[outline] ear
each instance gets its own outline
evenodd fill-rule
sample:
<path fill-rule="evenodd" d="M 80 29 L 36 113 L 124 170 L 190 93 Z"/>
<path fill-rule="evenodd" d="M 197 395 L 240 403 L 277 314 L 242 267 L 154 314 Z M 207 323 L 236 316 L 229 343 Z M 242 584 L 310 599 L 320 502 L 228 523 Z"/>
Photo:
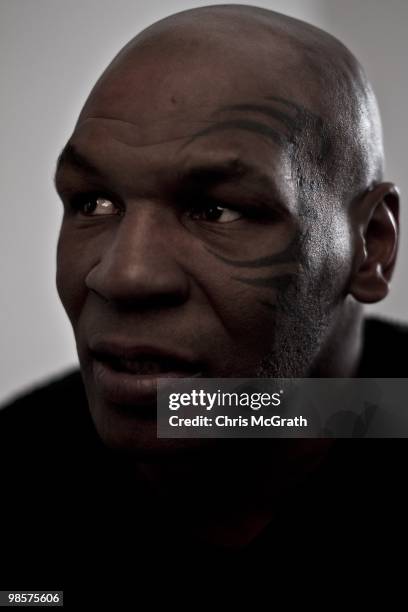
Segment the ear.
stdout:
<path fill-rule="evenodd" d="M 389 291 L 389 287 L 395 265 L 398 245 L 399 223 L 399 193 L 397 187 L 391 183 L 382 183 L 367 191 L 362 199 L 353 204 L 353 224 L 356 234 L 353 272 L 349 292 L 358 301 L 364 303 L 374 303 L 380 301 L 386 297 Z"/>

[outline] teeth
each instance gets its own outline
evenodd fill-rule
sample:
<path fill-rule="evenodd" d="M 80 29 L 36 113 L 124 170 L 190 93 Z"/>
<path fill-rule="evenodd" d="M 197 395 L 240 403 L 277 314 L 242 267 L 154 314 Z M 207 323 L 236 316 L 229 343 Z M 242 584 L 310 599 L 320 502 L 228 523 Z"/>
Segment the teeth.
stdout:
<path fill-rule="evenodd" d="M 99 357 L 100 360 L 108 364 L 113 369 L 120 372 L 128 372 L 141 375 L 156 375 L 165 374 L 170 372 L 189 371 L 189 367 L 182 363 L 170 358 L 157 358 L 150 356 L 141 356 L 137 359 L 128 359 L 105 354 Z"/>
<path fill-rule="evenodd" d="M 160 374 L 163 370 L 161 366 L 158 362 L 145 360 L 135 360 L 119 359 L 118 364 L 119 368 L 125 370 L 135 373 L 142 374 Z"/>

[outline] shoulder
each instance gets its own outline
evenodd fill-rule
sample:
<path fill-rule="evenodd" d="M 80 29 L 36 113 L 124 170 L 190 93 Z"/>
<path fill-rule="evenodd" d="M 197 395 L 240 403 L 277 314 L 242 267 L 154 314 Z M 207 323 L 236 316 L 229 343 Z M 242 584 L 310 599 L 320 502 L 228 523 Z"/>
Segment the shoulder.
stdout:
<path fill-rule="evenodd" d="M 364 328 L 366 339 L 371 340 L 376 339 L 382 341 L 406 341 L 408 337 L 408 324 L 389 319 L 374 317 L 367 317 L 365 320 Z"/>
<path fill-rule="evenodd" d="M 53 404 L 62 405 L 73 400 L 84 400 L 84 390 L 79 369 L 76 369 L 71 371 L 62 373 L 42 382 L 35 383 L 27 389 L 16 394 L 10 399 L 4 405 L 0 406 L 0 419 L 11 418 L 14 413 L 24 411 L 52 409 Z"/>
<path fill-rule="evenodd" d="M 7 568 L 0 568 L 14 578 L 21 575 L 33 580 L 45 576 L 56 584 L 65 580 L 63 552 L 70 546 L 72 541 L 81 546 L 88 538 L 89 516 L 97 516 L 97 509 L 92 504 L 94 494 L 105 484 L 106 472 L 102 467 L 97 471 L 102 443 L 98 439 L 89 411 L 84 388 L 79 370 L 62 373 L 36 385 L 15 397 L 0 409 L 0 465 L 4 494 L 1 505 L 2 545 L 3 558 L 7 559 Z M 36 536 L 41 546 L 32 546 Z"/>
<path fill-rule="evenodd" d="M 30 389 L 16 395 L 4 405 L 0 407 L 0 436 L 2 444 L 9 447 L 17 442 L 20 447 L 36 440 L 36 444 L 60 440 L 75 429 L 89 432 L 91 428 L 91 423 L 85 391 L 79 369 L 75 369 L 55 376 L 43 382 L 33 385 Z"/>
<path fill-rule="evenodd" d="M 363 351 L 361 360 L 359 376 L 364 377 L 408 377 L 408 366 L 405 357 L 408 344 L 408 325 L 397 321 L 374 317 L 369 317 L 365 319 L 363 330 Z"/>

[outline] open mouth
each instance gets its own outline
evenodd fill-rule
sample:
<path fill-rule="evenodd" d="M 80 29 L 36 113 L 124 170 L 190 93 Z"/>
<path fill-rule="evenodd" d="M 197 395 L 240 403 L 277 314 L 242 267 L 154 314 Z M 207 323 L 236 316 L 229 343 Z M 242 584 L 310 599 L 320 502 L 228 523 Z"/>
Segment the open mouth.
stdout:
<path fill-rule="evenodd" d="M 197 366 L 176 359 L 171 357 L 163 357 L 144 355 L 139 355 L 133 359 L 119 357 L 115 355 L 104 353 L 94 354 L 95 359 L 102 362 L 116 372 L 128 373 L 143 376 L 165 376 L 166 374 L 176 372 L 185 373 L 186 377 L 197 372 Z"/>
<path fill-rule="evenodd" d="M 100 342 L 89 349 L 93 360 L 92 368 L 96 394 L 109 404 L 116 406 L 129 406 L 133 409 L 137 409 L 144 405 L 154 405 L 157 398 L 157 383 L 159 378 L 171 379 L 180 378 L 194 378 L 202 376 L 202 365 L 189 356 L 186 358 L 182 355 L 168 353 L 155 347 L 121 346 L 117 344 L 106 342 Z"/>

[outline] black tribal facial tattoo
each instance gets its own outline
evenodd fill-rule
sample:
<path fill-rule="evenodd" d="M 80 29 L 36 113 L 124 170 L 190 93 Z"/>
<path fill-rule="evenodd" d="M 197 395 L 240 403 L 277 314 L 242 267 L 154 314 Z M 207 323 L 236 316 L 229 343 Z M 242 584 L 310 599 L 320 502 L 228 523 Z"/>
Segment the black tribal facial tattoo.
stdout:
<path fill-rule="evenodd" d="M 213 113 L 210 119 L 211 125 L 197 132 L 184 144 L 182 148 L 193 142 L 198 138 L 216 132 L 228 130 L 246 130 L 270 139 L 280 146 L 285 148 L 292 162 L 293 178 L 302 186 L 307 174 L 315 175 L 317 171 L 328 175 L 332 167 L 333 141 L 330 126 L 322 117 L 299 104 L 281 97 L 273 96 L 265 96 L 263 104 L 250 102 L 222 106 Z M 233 114 L 243 114 L 260 115 L 278 125 L 278 127 L 252 119 L 239 119 L 217 120 L 218 115 Z"/>
<path fill-rule="evenodd" d="M 274 341 L 269 355 L 263 359 L 259 366 L 257 375 L 263 377 L 284 377 L 305 375 L 304 365 L 312 362 L 324 340 L 324 336 L 333 315 L 333 308 L 342 297 L 347 275 L 343 270 L 342 249 L 331 257 L 330 249 L 336 249 L 335 240 L 327 249 L 332 228 L 337 235 L 336 224 L 331 216 L 325 217 L 314 202 L 316 184 L 325 184 L 332 165 L 332 146 L 329 128 L 318 115 L 295 103 L 278 97 L 267 97 L 268 104 L 245 103 L 223 107 L 217 113 L 227 112 L 261 114 L 279 123 L 283 131 L 251 119 L 233 119 L 222 121 L 201 130 L 190 139 L 187 144 L 202 136 L 219 131 L 233 129 L 252 131 L 270 139 L 288 151 L 292 167 L 292 178 L 296 183 L 298 191 L 298 212 L 301 222 L 295 234 L 284 249 L 258 257 L 243 259 L 228 257 L 208 247 L 208 252 L 231 271 L 230 280 L 252 287 L 256 293 L 258 303 L 271 312 Z M 312 265 L 317 253 L 326 250 L 327 255 L 317 268 Z"/>
<path fill-rule="evenodd" d="M 283 250 L 276 253 L 254 259 L 242 260 L 235 260 L 224 257 L 208 249 L 209 252 L 222 262 L 233 268 L 240 269 L 241 274 L 234 273 L 231 277 L 232 280 L 257 288 L 266 289 L 271 289 L 276 296 L 275 302 L 264 298 L 258 298 L 258 303 L 275 312 L 280 310 L 288 312 L 290 309 L 290 302 L 286 302 L 285 296 L 288 289 L 295 282 L 295 277 L 299 272 L 300 268 L 299 264 L 303 261 L 303 269 L 306 269 L 307 263 L 302 256 L 302 247 L 307 237 L 307 233 L 303 233 L 295 236 L 287 247 Z M 254 277 L 242 274 L 252 270 L 256 270 L 263 273 Z"/>

